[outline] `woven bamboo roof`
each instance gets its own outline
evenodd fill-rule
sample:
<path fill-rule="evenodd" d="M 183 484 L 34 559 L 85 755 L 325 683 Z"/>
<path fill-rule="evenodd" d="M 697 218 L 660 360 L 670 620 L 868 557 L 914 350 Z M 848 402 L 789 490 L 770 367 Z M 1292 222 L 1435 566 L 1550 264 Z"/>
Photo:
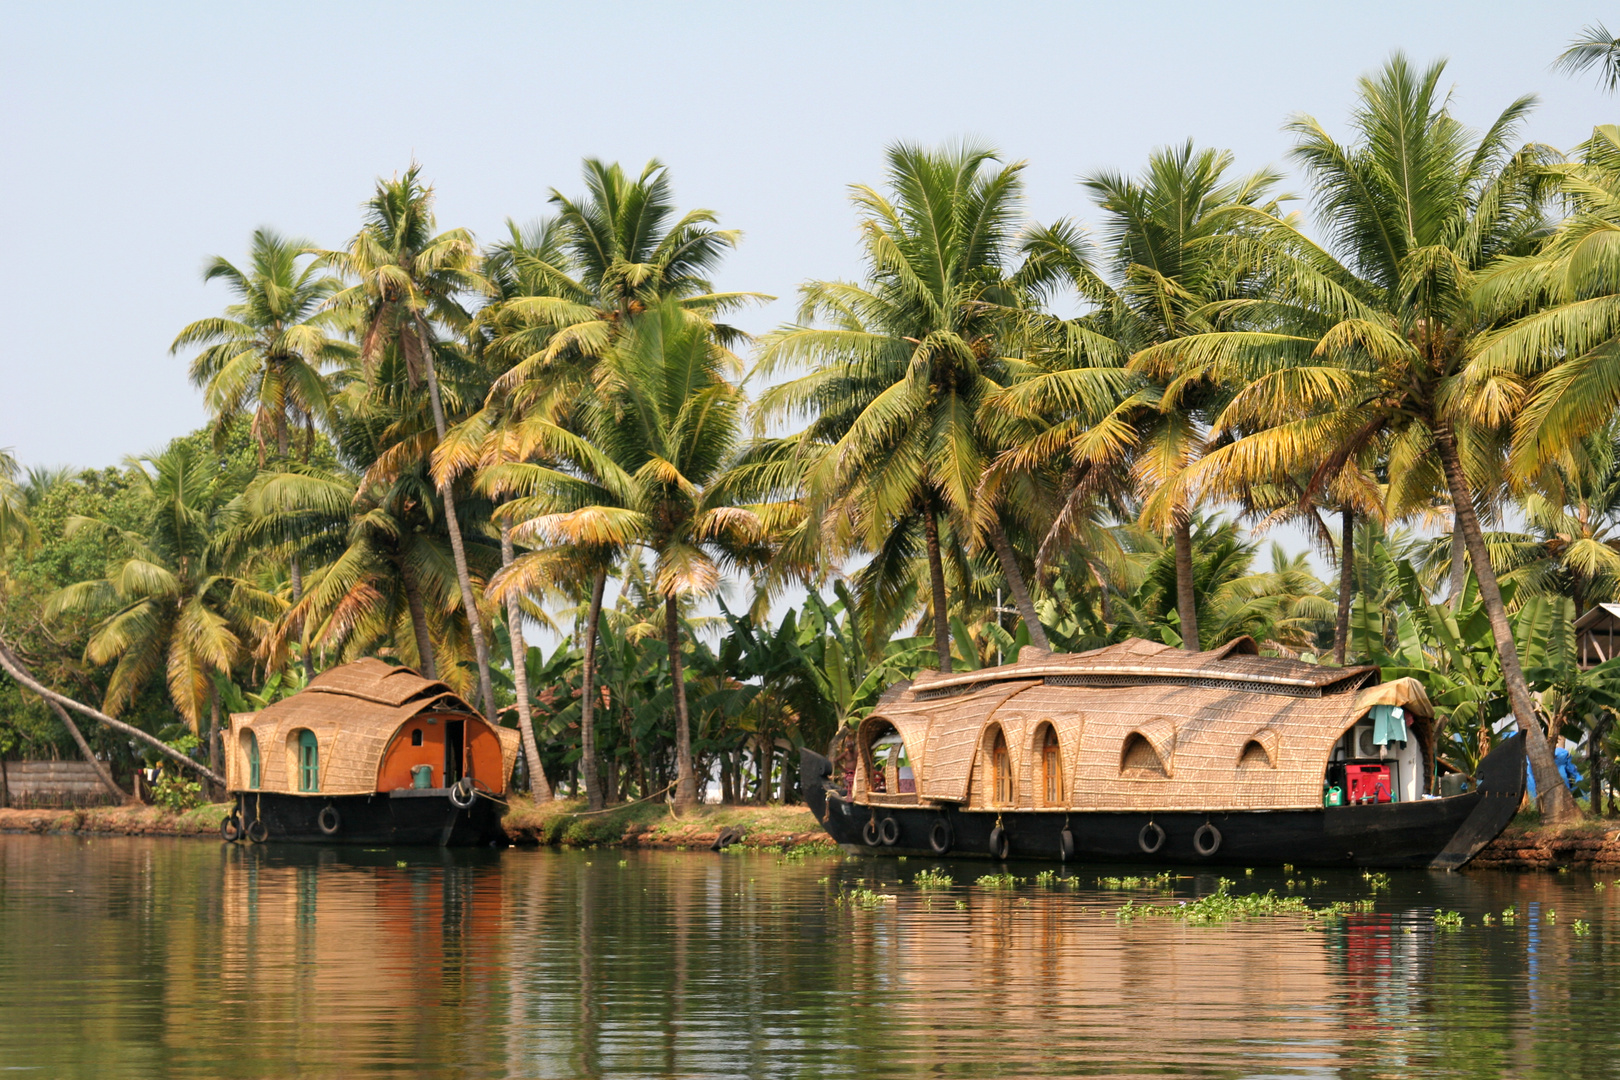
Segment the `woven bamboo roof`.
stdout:
<path fill-rule="evenodd" d="M 1336 668 L 1259 655 L 1253 639 L 1239 638 L 1217 649 L 1195 653 L 1137 639 L 1080 654 L 1052 654 L 1025 648 L 1016 663 L 959 674 L 922 673 L 901 692 L 886 696 L 860 728 L 860 745 L 891 724 L 902 737 L 921 800 L 990 805 L 990 751 L 998 734 L 1005 740 L 1015 777 L 1015 808 L 1036 808 L 1040 750 L 1049 724 L 1060 747 L 1064 805 L 1079 810 L 1174 810 L 1277 809 L 1320 806 L 1323 773 L 1335 741 L 1366 711 L 1356 692 L 1379 679 L 1375 666 Z M 857 796 L 869 793 L 868 764 L 863 754 L 857 770 Z"/>
<path fill-rule="evenodd" d="M 375 658 L 367 658 L 322 672 L 302 691 L 255 713 L 232 715 L 228 752 L 228 785 L 231 791 L 247 790 L 246 766 L 241 750 L 242 731 L 253 731 L 261 754 L 261 791 L 296 792 L 291 770 L 294 758 L 288 746 L 295 732 L 306 729 L 315 733 L 319 747 L 320 795 L 363 794 L 376 792 L 379 766 L 390 740 L 405 722 L 422 713 L 448 714 L 486 723 L 481 715 L 444 682 L 425 678 L 410 668 L 395 666 Z M 490 724 L 501 742 L 504 769 L 498 786 L 492 777 L 485 781 L 501 791 L 515 761 L 520 737 L 517 731 Z"/>

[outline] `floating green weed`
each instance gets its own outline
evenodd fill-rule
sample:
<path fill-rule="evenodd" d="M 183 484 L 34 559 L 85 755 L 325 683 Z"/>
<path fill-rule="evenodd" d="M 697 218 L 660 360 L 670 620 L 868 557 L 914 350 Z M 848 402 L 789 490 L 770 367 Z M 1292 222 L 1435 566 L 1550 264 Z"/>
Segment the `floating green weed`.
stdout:
<path fill-rule="evenodd" d="M 720 849 L 722 854 L 733 855 L 746 853 L 751 849 L 740 843 L 735 843 L 726 846 Z"/>
<path fill-rule="evenodd" d="M 1122 877 L 1103 877 L 1097 879 L 1097 887 L 1112 890 L 1130 891 L 1141 890 L 1167 890 L 1171 888 L 1172 876 L 1168 871 L 1151 877 L 1130 876 Z"/>
<path fill-rule="evenodd" d="M 1363 879 L 1371 890 L 1375 892 L 1389 889 L 1391 881 L 1390 876 L 1386 873 L 1368 871 L 1363 873 Z"/>
<path fill-rule="evenodd" d="M 1485 913 L 1482 917 L 1482 925 L 1489 927 L 1493 924 L 1493 916 L 1489 913 Z"/>
<path fill-rule="evenodd" d="M 1370 910 L 1370 901 L 1365 908 L 1358 904 L 1338 903 L 1314 909 L 1301 897 L 1279 896 L 1275 890 L 1235 896 L 1230 891 L 1235 882 L 1226 878 L 1220 878 L 1216 891 L 1196 900 L 1172 905 L 1140 904 L 1130 899 L 1115 914 L 1118 919 L 1129 922 L 1139 918 L 1169 918 L 1193 924 L 1211 924 L 1279 916 L 1300 916 L 1310 919 L 1335 919 L 1352 910 Z"/>
<path fill-rule="evenodd" d="M 914 876 L 913 885 L 917 888 L 923 890 L 938 890 L 949 889 L 954 883 L 952 876 L 944 871 L 935 868 L 921 870 Z"/>
<path fill-rule="evenodd" d="M 1463 917 L 1459 912 L 1438 910 L 1433 914 L 1433 920 L 1436 926 L 1444 928 L 1452 929 L 1463 926 Z"/>
<path fill-rule="evenodd" d="M 851 889 L 841 888 L 833 901 L 840 906 L 856 906 L 870 909 L 886 904 L 896 902 L 896 895 L 880 893 L 872 889 L 861 886 Z"/>
<path fill-rule="evenodd" d="M 1058 887 L 1060 881 L 1058 871 L 1049 869 L 1039 872 L 1033 880 L 1037 888 L 1052 889 Z"/>
<path fill-rule="evenodd" d="M 1517 916 L 1516 905 L 1508 905 L 1501 913 L 1501 920 L 1504 926 L 1509 926 L 1514 925 Z"/>
<path fill-rule="evenodd" d="M 975 884 L 981 887 L 985 888 L 1009 891 L 1016 888 L 1018 879 L 1009 873 L 998 873 L 979 877 Z"/>
<path fill-rule="evenodd" d="M 1556 911 L 1549 909 L 1545 914 L 1546 921 L 1550 924 L 1556 924 L 1557 919 L 1557 915 Z"/>
<path fill-rule="evenodd" d="M 1578 936 L 1585 936 L 1590 933 L 1590 925 L 1583 920 L 1577 919 L 1572 922 L 1573 932 Z"/>

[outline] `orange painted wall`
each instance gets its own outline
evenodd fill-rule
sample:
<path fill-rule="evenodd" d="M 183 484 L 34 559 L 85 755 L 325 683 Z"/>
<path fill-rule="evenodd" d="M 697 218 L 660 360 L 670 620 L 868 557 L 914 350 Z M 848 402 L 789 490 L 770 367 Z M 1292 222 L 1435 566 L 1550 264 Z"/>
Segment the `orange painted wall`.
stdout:
<path fill-rule="evenodd" d="M 412 787 L 411 769 L 423 763 L 432 767 L 432 787 L 445 787 L 444 762 L 445 715 L 423 714 L 405 723 L 395 734 L 385 754 L 379 771 L 378 792 Z M 464 758 L 471 767 L 471 772 L 483 785 L 497 793 L 505 793 L 500 740 L 485 722 L 471 717 L 449 717 L 466 720 L 467 752 Z M 423 731 L 422 746 L 413 746 L 411 737 L 414 730 Z"/>
<path fill-rule="evenodd" d="M 504 794 L 503 756 L 499 739 L 491 727 L 480 721 L 470 721 L 468 729 L 468 755 L 469 773 L 479 782 L 480 786 L 498 794 Z"/>

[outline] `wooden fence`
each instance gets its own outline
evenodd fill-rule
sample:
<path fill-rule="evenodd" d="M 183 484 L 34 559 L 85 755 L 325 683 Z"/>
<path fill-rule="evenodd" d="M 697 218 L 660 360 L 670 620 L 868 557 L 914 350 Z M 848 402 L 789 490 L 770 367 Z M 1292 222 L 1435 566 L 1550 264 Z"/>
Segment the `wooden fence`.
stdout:
<path fill-rule="evenodd" d="M 0 761 L 0 805 L 21 808 L 50 807 L 78 807 L 116 804 L 117 800 L 105 787 L 92 764 L 82 760 Z"/>

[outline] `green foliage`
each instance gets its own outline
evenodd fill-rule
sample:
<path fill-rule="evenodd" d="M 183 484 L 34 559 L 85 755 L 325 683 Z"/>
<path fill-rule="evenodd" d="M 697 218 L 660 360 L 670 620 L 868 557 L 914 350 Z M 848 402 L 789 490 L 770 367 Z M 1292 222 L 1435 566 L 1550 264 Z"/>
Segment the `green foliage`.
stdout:
<path fill-rule="evenodd" d="M 920 890 L 942 890 L 951 888 L 954 883 L 953 877 L 948 873 L 937 868 L 920 870 L 913 878 L 913 885 Z"/>

